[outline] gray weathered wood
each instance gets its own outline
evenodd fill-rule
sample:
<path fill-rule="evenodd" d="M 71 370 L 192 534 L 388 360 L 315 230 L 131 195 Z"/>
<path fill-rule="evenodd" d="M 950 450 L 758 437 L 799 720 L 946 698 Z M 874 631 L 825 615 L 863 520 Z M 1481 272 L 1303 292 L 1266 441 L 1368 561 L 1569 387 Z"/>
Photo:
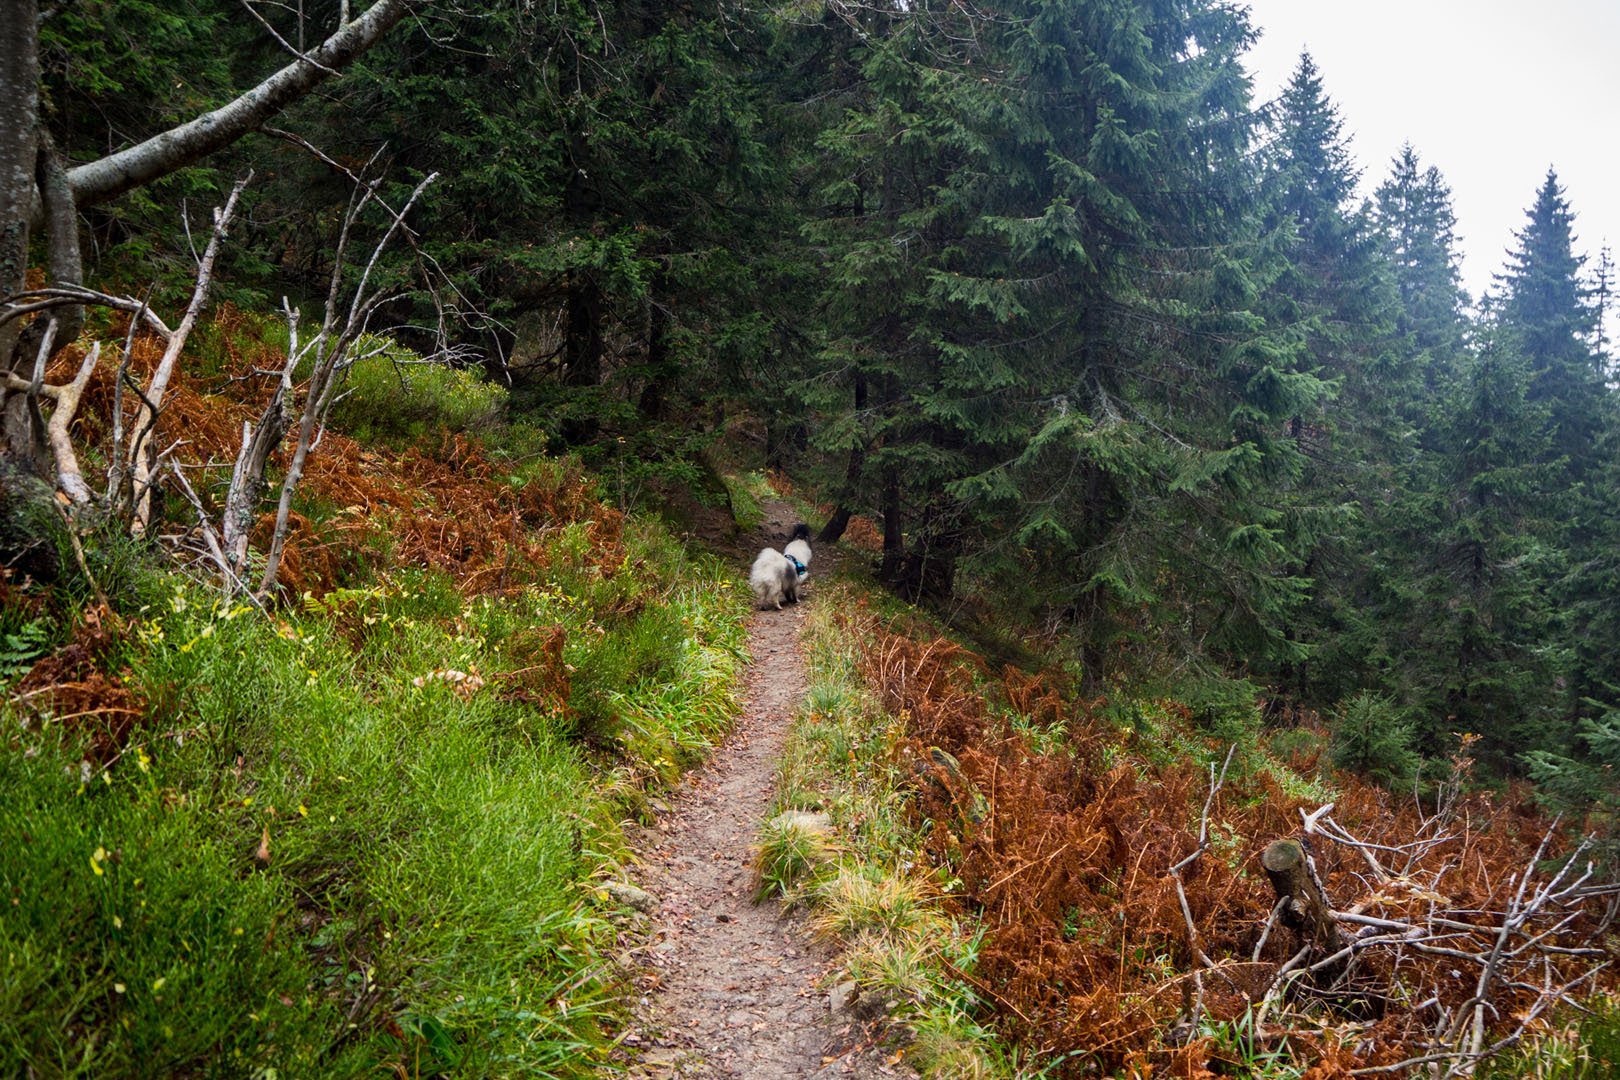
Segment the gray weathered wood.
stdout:
<path fill-rule="evenodd" d="M 1287 899 L 1281 915 L 1284 924 L 1299 933 L 1311 950 L 1310 959 L 1314 961 L 1334 955 L 1344 949 L 1347 944 L 1318 879 L 1308 853 L 1299 840 L 1284 839 L 1271 843 L 1263 852 L 1261 862 L 1279 900 Z M 1329 983 L 1342 971 L 1343 964 L 1337 964 L 1323 971 Z"/>
<path fill-rule="evenodd" d="M 126 149 L 68 171 L 75 204 L 81 208 L 109 200 L 204 158 L 253 130 L 329 77 L 328 71 L 341 68 L 366 51 L 401 19 L 407 9 L 407 0 L 379 0 L 368 11 L 342 27 L 308 55 L 315 63 L 297 59 L 226 105 Z"/>

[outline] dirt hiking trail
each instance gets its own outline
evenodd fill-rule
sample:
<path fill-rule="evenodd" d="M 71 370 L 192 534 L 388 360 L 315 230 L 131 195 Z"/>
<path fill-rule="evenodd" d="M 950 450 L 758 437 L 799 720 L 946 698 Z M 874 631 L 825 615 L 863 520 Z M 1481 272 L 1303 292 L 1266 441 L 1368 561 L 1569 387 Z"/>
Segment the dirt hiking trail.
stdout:
<path fill-rule="evenodd" d="M 628 1075 L 643 1078 L 783 1080 L 914 1076 L 851 1014 L 833 1011 L 824 978 L 835 962 L 829 949 L 812 938 L 801 919 L 782 916 L 778 902 L 752 903 L 751 847 L 770 808 L 778 756 L 806 686 L 805 663 L 799 649 L 799 630 L 812 598 L 780 610 L 756 611 L 749 621 L 751 663 L 746 673 L 744 707 L 732 733 L 685 787 L 653 830 L 643 830 L 637 881 L 659 901 L 646 942 L 634 950 L 637 1027 L 624 1041 L 643 1053 Z M 786 503 L 769 503 L 759 544 L 783 545 L 795 519 Z"/>

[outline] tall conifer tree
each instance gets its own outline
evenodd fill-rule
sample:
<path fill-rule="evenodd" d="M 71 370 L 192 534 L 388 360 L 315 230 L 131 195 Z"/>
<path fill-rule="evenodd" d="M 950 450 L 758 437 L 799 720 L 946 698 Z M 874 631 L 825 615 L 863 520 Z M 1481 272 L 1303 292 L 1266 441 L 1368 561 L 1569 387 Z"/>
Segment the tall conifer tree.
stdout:
<path fill-rule="evenodd" d="M 1399 302 L 1396 332 L 1404 337 L 1403 347 L 1416 353 L 1426 398 L 1453 377 L 1462 352 L 1468 297 L 1461 284 L 1451 190 L 1436 167 L 1422 168 L 1416 150 L 1407 143 L 1392 162 L 1391 172 L 1375 193 L 1375 221 L 1395 281 Z"/>
<path fill-rule="evenodd" d="M 1309 53 L 1304 53 L 1274 109 L 1274 137 L 1266 157 L 1264 216 L 1293 234 L 1287 266 L 1264 298 L 1264 309 L 1276 326 L 1287 327 L 1300 343 L 1295 363 L 1335 389 L 1317 408 L 1288 417 L 1288 428 L 1308 466 L 1286 493 L 1317 527 L 1297 543 L 1302 558 L 1294 573 L 1311 582 L 1309 601 L 1289 624 L 1288 634 L 1301 658 L 1274 677 L 1298 696 L 1333 699 L 1357 688 L 1355 674 L 1366 662 L 1367 645 L 1353 624 L 1370 571 L 1356 521 L 1375 510 L 1389 484 L 1388 467 L 1403 451 L 1411 425 L 1400 409 L 1416 367 L 1394 340 L 1391 318 L 1396 300 L 1369 209 L 1351 204 L 1359 175 L 1350 153 L 1337 107 L 1325 92 L 1322 75 Z"/>
<path fill-rule="evenodd" d="M 1501 332 L 1515 343 L 1531 373 L 1529 397 L 1547 410 L 1551 433 L 1547 457 L 1559 467 L 1557 520 L 1567 559 L 1567 571 L 1548 587 L 1566 617 L 1566 646 L 1573 651 L 1567 712 L 1592 717 L 1620 701 L 1620 620 L 1614 600 L 1620 579 L 1620 397 L 1606 379 L 1608 362 L 1601 349 L 1600 309 L 1582 273 L 1584 257 L 1575 252 L 1574 215 L 1552 169 L 1548 171 L 1500 280 L 1503 292 L 1497 310 Z"/>
<path fill-rule="evenodd" d="M 1284 643 L 1277 628 L 1299 597 L 1287 546 L 1298 532 L 1270 487 L 1299 473 L 1299 449 L 1286 433 L 1286 418 L 1312 409 L 1324 388 L 1296 362 L 1298 334 L 1272 332 L 1253 305 L 1284 263 L 1245 210 L 1252 186 L 1247 78 L 1236 60 L 1250 33 L 1238 14 L 1220 5 L 1029 0 L 966 28 L 951 15 L 871 16 L 861 101 L 824 145 L 844 156 L 827 201 L 834 211 L 816 233 L 839 253 L 827 306 L 837 330 L 825 359 L 866 386 L 872 404 L 834 418 L 827 430 L 849 440 L 863 421 L 868 440 L 864 502 L 885 516 L 886 568 L 912 587 L 945 586 L 959 554 L 976 575 L 1022 589 L 1024 600 L 1076 621 L 1089 677 L 1099 679 L 1114 635 L 1140 628 L 1145 607 L 1174 613 L 1166 621 L 1226 650 L 1263 653 Z"/>
<path fill-rule="evenodd" d="M 1533 400 L 1531 372 L 1505 335 L 1486 333 L 1477 359 L 1452 412 L 1446 490 L 1432 544 L 1426 622 L 1429 628 L 1415 653 L 1431 671 L 1425 683 L 1444 692 L 1444 699 L 1429 701 L 1430 720 L 1453 716 L 1465 729 L 1483 735 L 1500 764 L 1512 763 L 1515 753 L 1556 743 L 1556 717 L 1562 705 L 1557 687 L 1568 671 L 1568 657 L 1548 587 L 1564 569 L 1557 525 L 1561 463 L 1551 457 L 1547 405 Z"/>
<path fill-rule="evenodd" d="M 1351 574 L 1344 583 L 1309 691 L 1326 700 L 1349 699 L 1362 687 L 1377 686 L 1403 707 L 1434 700 L 1410 660 L 1433 615 L 1423 598 L 1424 582 L 1432 571 L 1432 539 L 1445 515 L 1446 460 L 1451 412 L 1460 392 L 1456 384 L 1468 362 L 1465 348 L 1467 299 L 1460 285 L 1450 190 L 1436 168 L 1422 168 L 1417 152 L 1407 144 L 1392 162 L 1391 171 L 1375 192 L 1374 227 L 1393 286 L 1390 335 L 1379 351 L 1392 359 L 1383 370 L 1409 376 L 1379 388 L 1382 406 L 1390 410 L 1389 438 L 1373 448 L 1379 456 L 1362 459 L 1357 519 L 1349 525 L 1343 547 Z"/>
<path fill-rule="evenodd" d="M 1594 348 L 1598 316 L 1580 272 L 1585 260 L 1574 251 L 1573 215 L 1554 170 L 1550 169 L 1528 212 L 1526 226 L 1515 234 L 1518 246 L 1510 253 L 1506 272 L 1498 277 L 1503 289 L 1498 321 L 1523 354 L 1531 372 L 1530 398 L 1548 405 L 1555 430 L 1554 449 L 1566 458 L 1572 481 L 1584 480 L 1595 458 L 1596 445 L 1607 420 L 1601 362 Z"/>

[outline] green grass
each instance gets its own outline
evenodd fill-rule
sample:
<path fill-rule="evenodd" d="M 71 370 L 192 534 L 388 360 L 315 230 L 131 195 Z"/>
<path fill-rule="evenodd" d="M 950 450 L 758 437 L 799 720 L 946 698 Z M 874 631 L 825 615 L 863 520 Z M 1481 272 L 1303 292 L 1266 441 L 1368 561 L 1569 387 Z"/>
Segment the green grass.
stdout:
<path fill-rule="evenodd" d="M 734 520 L 739 530 L 752 531 L 763 523 L 765 516 L 763 501 L 775 497 L 763 475 L 758 472 L 739 474 L 721 473 L 732 507 Z"/>
<path fill-rule="evenodd" d="M 7 708 L 0 781 L 0 1076 L 114 1076 L 593 1075 L 602 1064 L 615 988 L 610 975 L 615 911 L 585 884 L 624 847 L 617 826 L 646 785 L 671 779 L 725 728 L 735 708 L 744 605 L 720 563 L 689 558 L 650 525 L 628 530 L 626 562 L 645 569 L 601 580 L 584 569 L 579 538 L 562 529 L 553 541 L 554 580 L 510 599 L 463 599 L 444 577 L 409 570 L 269 619 L 242 605 L 227 608 L 176 576 L 149 602 L 117 663 L 148 700 L 163 703 L 157 724 L 140 731 L 123 756 L 84 782 L 78 738 L 66 724 Z M 517 634 L 532 626 L 562 626 L 576 682 L 568 700 L 513 700 L 501 692 Z M 581 739 L 575 695 L 610 735 L 601 745 Z M 479 676 L 481 689 L 433 675 L 450 669 Z M 610 692 L 591 676 L 600 669 L 618 680 Z"/>
<path fill-rule="evenodd" d="M 1482 1080 L 1603 1080 L 1620 1074 L 1620 1002 L 1610 995 L 1601 995 L 1582 1003 L 1592 1011 L 1583 1016 L 1567 1016 L 1565 1021 L 1503 1053 L 1482 1063 L 1478 1073 Z"/>
<path fill-rule="evenodd" d="M 841 971 L 831 978 L 854 980 L 864 1007 L 886 1016 L 910 1063 L 928 1078 L 1021 1077 L 1038 1075 L 978 1021 L 979 1001 L 968 979 L 977 959 L 980 932 L 955 913 L 949 893 L 960 885 L 947 870 L 918 865 L 916 853 L 926 846 L 905 806 L 906 776 L 898 754 L 904 726 L 880 708 L 858 676 L 848 631 L 837 624 L 836 613 L 854 605 L 854 590 L 846 581 L 825 581 L 817 603 L 810 608 L 803 638 L 811 680 L 780 760 L 775 810 L 803 809 L 826 812 L 836 833 L 814 852 L 805 851 L 798 838 L 768 824 L 761 837 L 760 894 L 808 903 L 812 926 L 842 946 Z"/>

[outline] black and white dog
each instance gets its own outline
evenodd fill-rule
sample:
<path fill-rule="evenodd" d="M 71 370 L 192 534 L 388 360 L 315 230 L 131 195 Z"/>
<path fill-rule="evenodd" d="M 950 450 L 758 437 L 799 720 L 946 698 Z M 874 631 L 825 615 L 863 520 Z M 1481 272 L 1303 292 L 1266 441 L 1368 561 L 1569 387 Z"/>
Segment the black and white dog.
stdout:
<path fill-rule="evenodd" d="M 790 541 L 784 549 L 784 555 L 795 564 L 798 583 L 802 584 L 808 577 L 812 554 L 810 543 L 811 533 L 809 527 L 803 523 L 798 523 L 792 532 Z"/>
<path fill-rule="evenodd" d="M 783 602 L 796 603 L 799 598 L 799 587 L 808 577 L 808 568 L 811 560 L 810 531 L 806 524 L 795 525 L 790 541 L 783 552 L 767 547 L 758 554 L 751 569 L 749 583 L 760 608 L 773 606 L 780 611 Z"/>

